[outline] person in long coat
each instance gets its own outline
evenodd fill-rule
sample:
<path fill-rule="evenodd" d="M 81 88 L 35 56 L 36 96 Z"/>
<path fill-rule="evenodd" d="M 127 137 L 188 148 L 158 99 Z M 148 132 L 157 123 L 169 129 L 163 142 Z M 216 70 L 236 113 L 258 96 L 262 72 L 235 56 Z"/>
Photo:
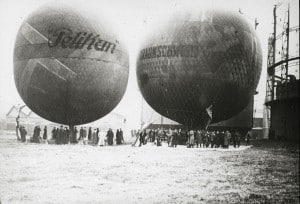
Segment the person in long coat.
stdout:
<path fill-rule="evenodd" d="M 161 140 L 164 135 L 164 134 L 162 129 L 158 129 L 157 136 L 157 146 L 161 146 L 162 144 L 161 145 Z"/>
<path fill-rule="evenodd" d="M 203 138 L 204 143 L 203 141 L 205 147 L 208 148 L 209 146 L 210 141 L 209 140 L 209 133 L 210 132 L 206 131 L 204 133 L 204 140 Z"/>
<path fill-rule="evenodd" d="M 179 135 L 177 129 L 175 129 L 172 133 L 172 139 L 171 146 L 176 148 L 178 144 Z"/>
<path fill-rule="evenodd" d="M 58 126 L 55 130 L 55 141 L 57 138 L 59 133 L 59 129 Z"/>
<path fill-rule="evenodd" d="M 97 145 L 99 142 L 99 135 L 100 131 L 98 127 L 96 130 L 96 141 L 95 141 Z"/>
<path fill-rule="evenodd" d="M 85 126 L 83 129 L 83 143 L 84 145 L 88 143 L 88 131 Z"/>
<path fill-rule="evenodd" d="M 120 134 L 119 129 L 117 129 L 116 134 L 116 143 L 117 145 L 121 144 L 120 138 Z"/>
<path fill-rule="evenodd" d="M 120 134 L 120 139 L 121 143 L 119 144 L 123 144 L 124 142 L 123 132 L 121 128 L 120 127 L 119 136 Z"/>
<path fill-rule="evenodd" d="M 199 144 L 201 148 L 202 139 L 201 138 L 201 133 L 198 129 L 195 133 L 195 141 L 198 149 Z"/>
<path fill-rule="evenodd" d="M 99 140 L 98 145 L 100 146 L 104 146 L 105 144 L 105 142 L 106 132 L 102 130 L 99 132 Z"/>
<path fill-rule="evenodd" d="M 59 142 L 60 138 L 59 139 L 60 135 L 60 130 L 58 127 L 56 130 L 55 136 L 56 134 L 55 139 L 55 143 L 58 144 L 59 144 L 60 140 Z"/>
<path fill-rule="evenodd" d="M 240 147 L 241 136 L 239 132 L 237 130 L 236 133 L 236 142 L 238 147 Z"/>
<path fill-rule="evenodd" d="M 150 139 L 151 137 L 151 142 L 155 142 L 155 131 L 151 129 L 149 133 Z"/>
<path fill-rule="evenodd" d="M 92 129 L 93 128 L 89 127 L 88 132 L 88 140 L 90 141 L 92 138 Z"/>
<path fill-rule="evenodd" d="M 219 148 L 221 144 L 221 136 L 219 131 L 216 131 L 215 136 L 216 140 L 215 138 L 216 143 L 216 147 Z"/>
<path fill-rule="evenodd" d="M 87 138 L 87 131 L 86 127 L 84 127 L 83 132 L 83 138 Z"/>
<path fill-rule="evenodd" d="M 203 130 L 201 132 L 202 143 L 202 147 L 205 147 L 206 145 L 206 132 L 207 131 Z"/>
<path fill-rule="evenodd" d="M 45 126 L 44 129 L 43 136 L 43 140 L 47 140 L 47 126 Z"/>
<path fill-rule="evenodd" d="M 107 139 L 108 145 L 113 145 L 113 140 L 114 134 L 111 128 L 110 127 L 107 133 Z"/>
<path fill-rule="evenodd" d="M 95 144 L 96 146 L 97 142 L 98 139 L 96 138 L 98 137 L 97 133 L 97 129 L 94 129 L 93 133 L 92 131 L 92 138 L 91 136 L 92 144 Z"/>
<path fill-rule="evenodd" d="M 145 136 L 144 131 L 141 131 L 139 134 L 139 139 L 140 143 L 139 146 L 140 148 L 143 144 L 144 145 Z"/>
<path fill-rule="evenodd" d="M 188 145 L 190 147 L 194 147 L 194 132 L 195 131 L 191 130 L 189 132 L 189 138 L 188 142 L 189 140 Z"/>
<path fill-rule="evenodd" d="M 85 126 L 83 129 L 83 143 L 86 144 L 87 144 L 88 137 L 87 136 L 87 130 Z"/>
<path fill-rule="evenodd" d="M 246 146 L 248 146 L 250 143 L 251 135 L 251 133 L 252 132 L 248 131 L 245 137 Z"/>
<path fill-rule="evenodd" d="M 40 136 L 41 128 L 39 126 L 35 126 L 34 131 L 33 138 L 33 142 L 36 143 L 40 143 Z"/>
<path fill-rule="evenodd" d="M 229 146 L 229 142 L 231 135 L 229 131 L 226 131 L 224 137 L 224 148 L 228 148 Z"/>
<path fill-rule="evenodd" d="M 66 126 L 64 131 L 63 138 L 63 144 L 68 144 L 69 140 L 69 130 Z"/>
<path fill-rule="evenodd" d="M 221 143 L 221 145 L 224 149 L 224 141 L 225 135 L 224 131 L 221 131 L 220 134 L 220 139 L 221 137 L 220 141 Z"/>
<path fill-rule="evenodd" d="M 172 132 L 170 128 L 166 133 L 167 138 L 168 146 L 170 146 L 172 141 Z"/>
<path fill-rule="evenodd" d="M 51 132 L 52 134 L 52 139 L 56 139 L 56 128 L 54 126 Z"/>
<path fill-rule="evenodd" d="M 232 141 L 234 148 L 236 148 L 237 142 L 236 143 L 237 136 L 237 132 L 235 132 L 237 131 L 233 132 L 232 137 Z"/>
<path fill-rule="evenodd" d="M 20 126 L 20 132 L 21 138 L 21 142 L 26 142 L 26 138 L 27 132 L 24 126 Z"/>
<path fill-rule="evenodd" d="M 58 133 L 57 138 L 57 144 L 63 144 L 64 132 L 63 126 L 61 126 Z"/>
<path fill-rule="evenodd" d="M 75 143 L 79 142 L 77 140 L 78 135 L 78 131 L 76 126 L 74 129 L 74 135 L 73 142 Z"/>
<path fill-rule="evenodd" d="M 211 134 L 211 148 L 213 148 L 217 146 L 217 139 L 215 131 L 212 131 Z"/>
<path fill-rule="evenodd" d="M 83 138 L 83 136 L 84 132 L 83 127 L 81 127 L 79 132 L 79 136 L 78 140 L 84 139 Z"/>
<path fill-rule="evenodd" d="M 184 144 L 185 140 L 185 136 L 181 129 L 178 129 L 178 144 Z"/>

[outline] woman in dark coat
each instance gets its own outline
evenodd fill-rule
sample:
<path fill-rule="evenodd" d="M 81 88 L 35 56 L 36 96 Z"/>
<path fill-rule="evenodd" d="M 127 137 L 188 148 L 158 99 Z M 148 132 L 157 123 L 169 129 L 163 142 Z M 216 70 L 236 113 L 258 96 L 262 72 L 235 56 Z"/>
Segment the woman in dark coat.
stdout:
<path fill-rule="evenodd" d="M 113 140 L 114 134 L 111 128 L 110 127 L 107 133 L 107 139 L 108 145 L 113 145 Z"/>
<path fill-rule="evenodd" d="M 120 137 L 120 133 L 118 129 L 117 128 L 116 135 L 116 144 L 118 144 L 116 145 L 121 144 Z"/>
<path fill-rule="evenodd" d="M 66 126 L 64 131 L 63 138 L 63 144 L 68 144 L 69 140 L 69 131 L 67 127 Z"/>
<path fill-rule="evenodd" d="M 37 125 L 34 129 L 33 140 L 34 143 L 40 143 L 40 136 L 41 128 L 38 126 Z"/>
<path fill-rule="evenodd" d="M 56 144 L 62 144 L 64 131 L 63 126 L 61 126 L 59 130 L 58 128 L 57 138 L 56 139 Z"/>
<path fill-rule="evenodd" d="M 119 132 L 120 138 L 120 144 L 124 143 L 124 141 L 123 132 L 121 128 Z"/>
<path fill-rule="evenodd" d="M 55 139 L 56 137 L 56 128 L 54 126 L 51 132 L 52 132 L 52 139 Z"/>
<path fill-rule="evenodd" d="M 96 133 L 96 141 L 95 141 L 97 145 L 99 142 L 99 132 L 100 132 L 99 128 L 97 128 Z"/>
<path fill-rule="evenodd" d="M 43 138 L 45 140 L 47 140 L 47 126 L 44 127 Z"/>
<path fill-rule="evenodd" d="M 81 127 L 79 132 L 79 136 L 78 140 L 84 139 L 83 138 L 84 132 L 83 127 Z"/>
<path fill-rule="evenodd" d="M 77 127 L 75 127 L 74 132 L 74 138 L 73 139 L 74 143 L 75 143 L 79 142 L 77 141 L 78 133 Z"/>
<path fill-rule="evenodd" d="M 90 141 L 92 138 L 92 129 L 93 128 L 89 127 L 88 132 L 88 140 Z"/>

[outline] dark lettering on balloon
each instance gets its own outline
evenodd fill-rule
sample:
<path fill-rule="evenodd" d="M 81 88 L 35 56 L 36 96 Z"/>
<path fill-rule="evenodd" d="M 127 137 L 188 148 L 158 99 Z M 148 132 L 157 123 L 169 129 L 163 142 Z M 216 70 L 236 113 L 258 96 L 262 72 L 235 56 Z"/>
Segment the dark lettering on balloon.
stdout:
<path fill-rule="evenodd" d="M 51 36 L 48 40 L 48 45 L 50 48 L 60 46 L 63 48 L 76 49 L 83 49 L 85 46 L 87 50 L 95 49 L 97 51 L 109 52 L 109 50 L 111 54 L 113 54 L 116 48 L 116 44 L 112 42 L 107 41 L 103 39 L 101 39 L 99 34 L 96 34 L 84 32 L 79 32 L 75 33 L 74 34 L 72 30 L 66 28 L 62 28 L 54 31 L 49 31 L 49 36 Z"/>
<path fill-rule="evenodd" d="M 146 48 L 142 50 L 141 51 L 139 59 L 142 60 L 155 58 L 166 57 L 184 57 L 197 58 L 204 55 L 207 56 L 212 56 L 217 52 L 225 52 L 230 48 L 240 43 L 238 39 L 231 39 L 233 40 L 224 41 L 224 43 L 220 45 L 209 46 L 207 45 L 162 45 L 151 47 Z"/>

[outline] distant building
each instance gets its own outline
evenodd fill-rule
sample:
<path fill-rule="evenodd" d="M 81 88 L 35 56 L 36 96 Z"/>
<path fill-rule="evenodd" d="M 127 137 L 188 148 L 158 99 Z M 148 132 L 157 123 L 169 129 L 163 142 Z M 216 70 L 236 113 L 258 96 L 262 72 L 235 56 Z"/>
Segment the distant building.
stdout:
<path fill-rule="evenodd" d="M 107 131 L 110 127 L 115 133 L 116 131 L 116 130 L 121 128 L 123 131 L 126 130 L 126 118 L 120 114 L 113 112 L 112 112 L 100 119 L 88 124 L 82 125 L 80 126 L 93 127 L 98 128 Z"/>
<path fill-rule="evenodd" d="M 158 116 L 160 117 L 155 118 L 157 119 L 152 122 L 153 123 L 148 124 L 148 126 L 146 126 L 146 129 L 156 129 L 160 128 L 167 129 L 180 129 L 184 128 L 184 126 L 170 119 L 164 117 L 160 115 Z"/>
<path fill-rule="evenodd" d="M 37 115 L 35 113 L 28 109 L 21 109 L 20 112 L 19 117 L 20 115 L 20 124 L 24 126 L 25 126 L 29 136 L 33 131 L 34 127 L 34 126 L 39 125 L 43 129 L 44 126 L 48 126 L 48 128 L 52 126 L 57 126 L 60 124 L 53 123 L 49 121 L 44 119 Z M 6 115 L 6 120 L 5 120 L 2 128 L 6 130 L 15 130 L 16 126 L 16 119 L 18 115 L 18 107 L 13 105 Z"/>
<path fill-rule="evenodd" d="M 253 126 L 251 130 L 251 138 L 254 139 L 262 139 L 264 138 L 263 133 L 263 118 L 253 118 Z"/>

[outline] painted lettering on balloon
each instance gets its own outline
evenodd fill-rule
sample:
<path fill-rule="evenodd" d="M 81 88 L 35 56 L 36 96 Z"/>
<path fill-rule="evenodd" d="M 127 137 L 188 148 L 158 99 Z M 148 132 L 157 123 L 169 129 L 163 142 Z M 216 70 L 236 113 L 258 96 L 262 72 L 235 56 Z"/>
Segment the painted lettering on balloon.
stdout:
<path fill-rule="evenodd" d="M 150 47 L 143 49 L 140 53 L 139 59 L 141 60 L 148 59 L 164 57 L 172 58 L 173 57 L 185 57 L 198 58 L 198 57 L 203 55 L 207 56 L 213 54 L 217 52 L 226 52 L 229 48 L 239 44 L 239 40 L 237 39 L 233 39 L 228 41 L 224 41 L 224 43 L 220 45 L 211 46 L 205 45 L 162 45 Z"/>
<path fill-rule="evenodd" d="M 49 33 L 48 46 L 52 48 L 52 47 L 61 46 L 62 48 L 77 49 L 82 49 L 86 48 L 88 50 L 95 49 L 96 51 L 109 52 L 113 54 L 116 48 L 116 44 L 105 40 L 101 38 L 99 34 L 88 33 L 86 32 L 78 32 L 74 33 L 71 29 L 64 28 L 53 31 L 49 31 Z"/>

